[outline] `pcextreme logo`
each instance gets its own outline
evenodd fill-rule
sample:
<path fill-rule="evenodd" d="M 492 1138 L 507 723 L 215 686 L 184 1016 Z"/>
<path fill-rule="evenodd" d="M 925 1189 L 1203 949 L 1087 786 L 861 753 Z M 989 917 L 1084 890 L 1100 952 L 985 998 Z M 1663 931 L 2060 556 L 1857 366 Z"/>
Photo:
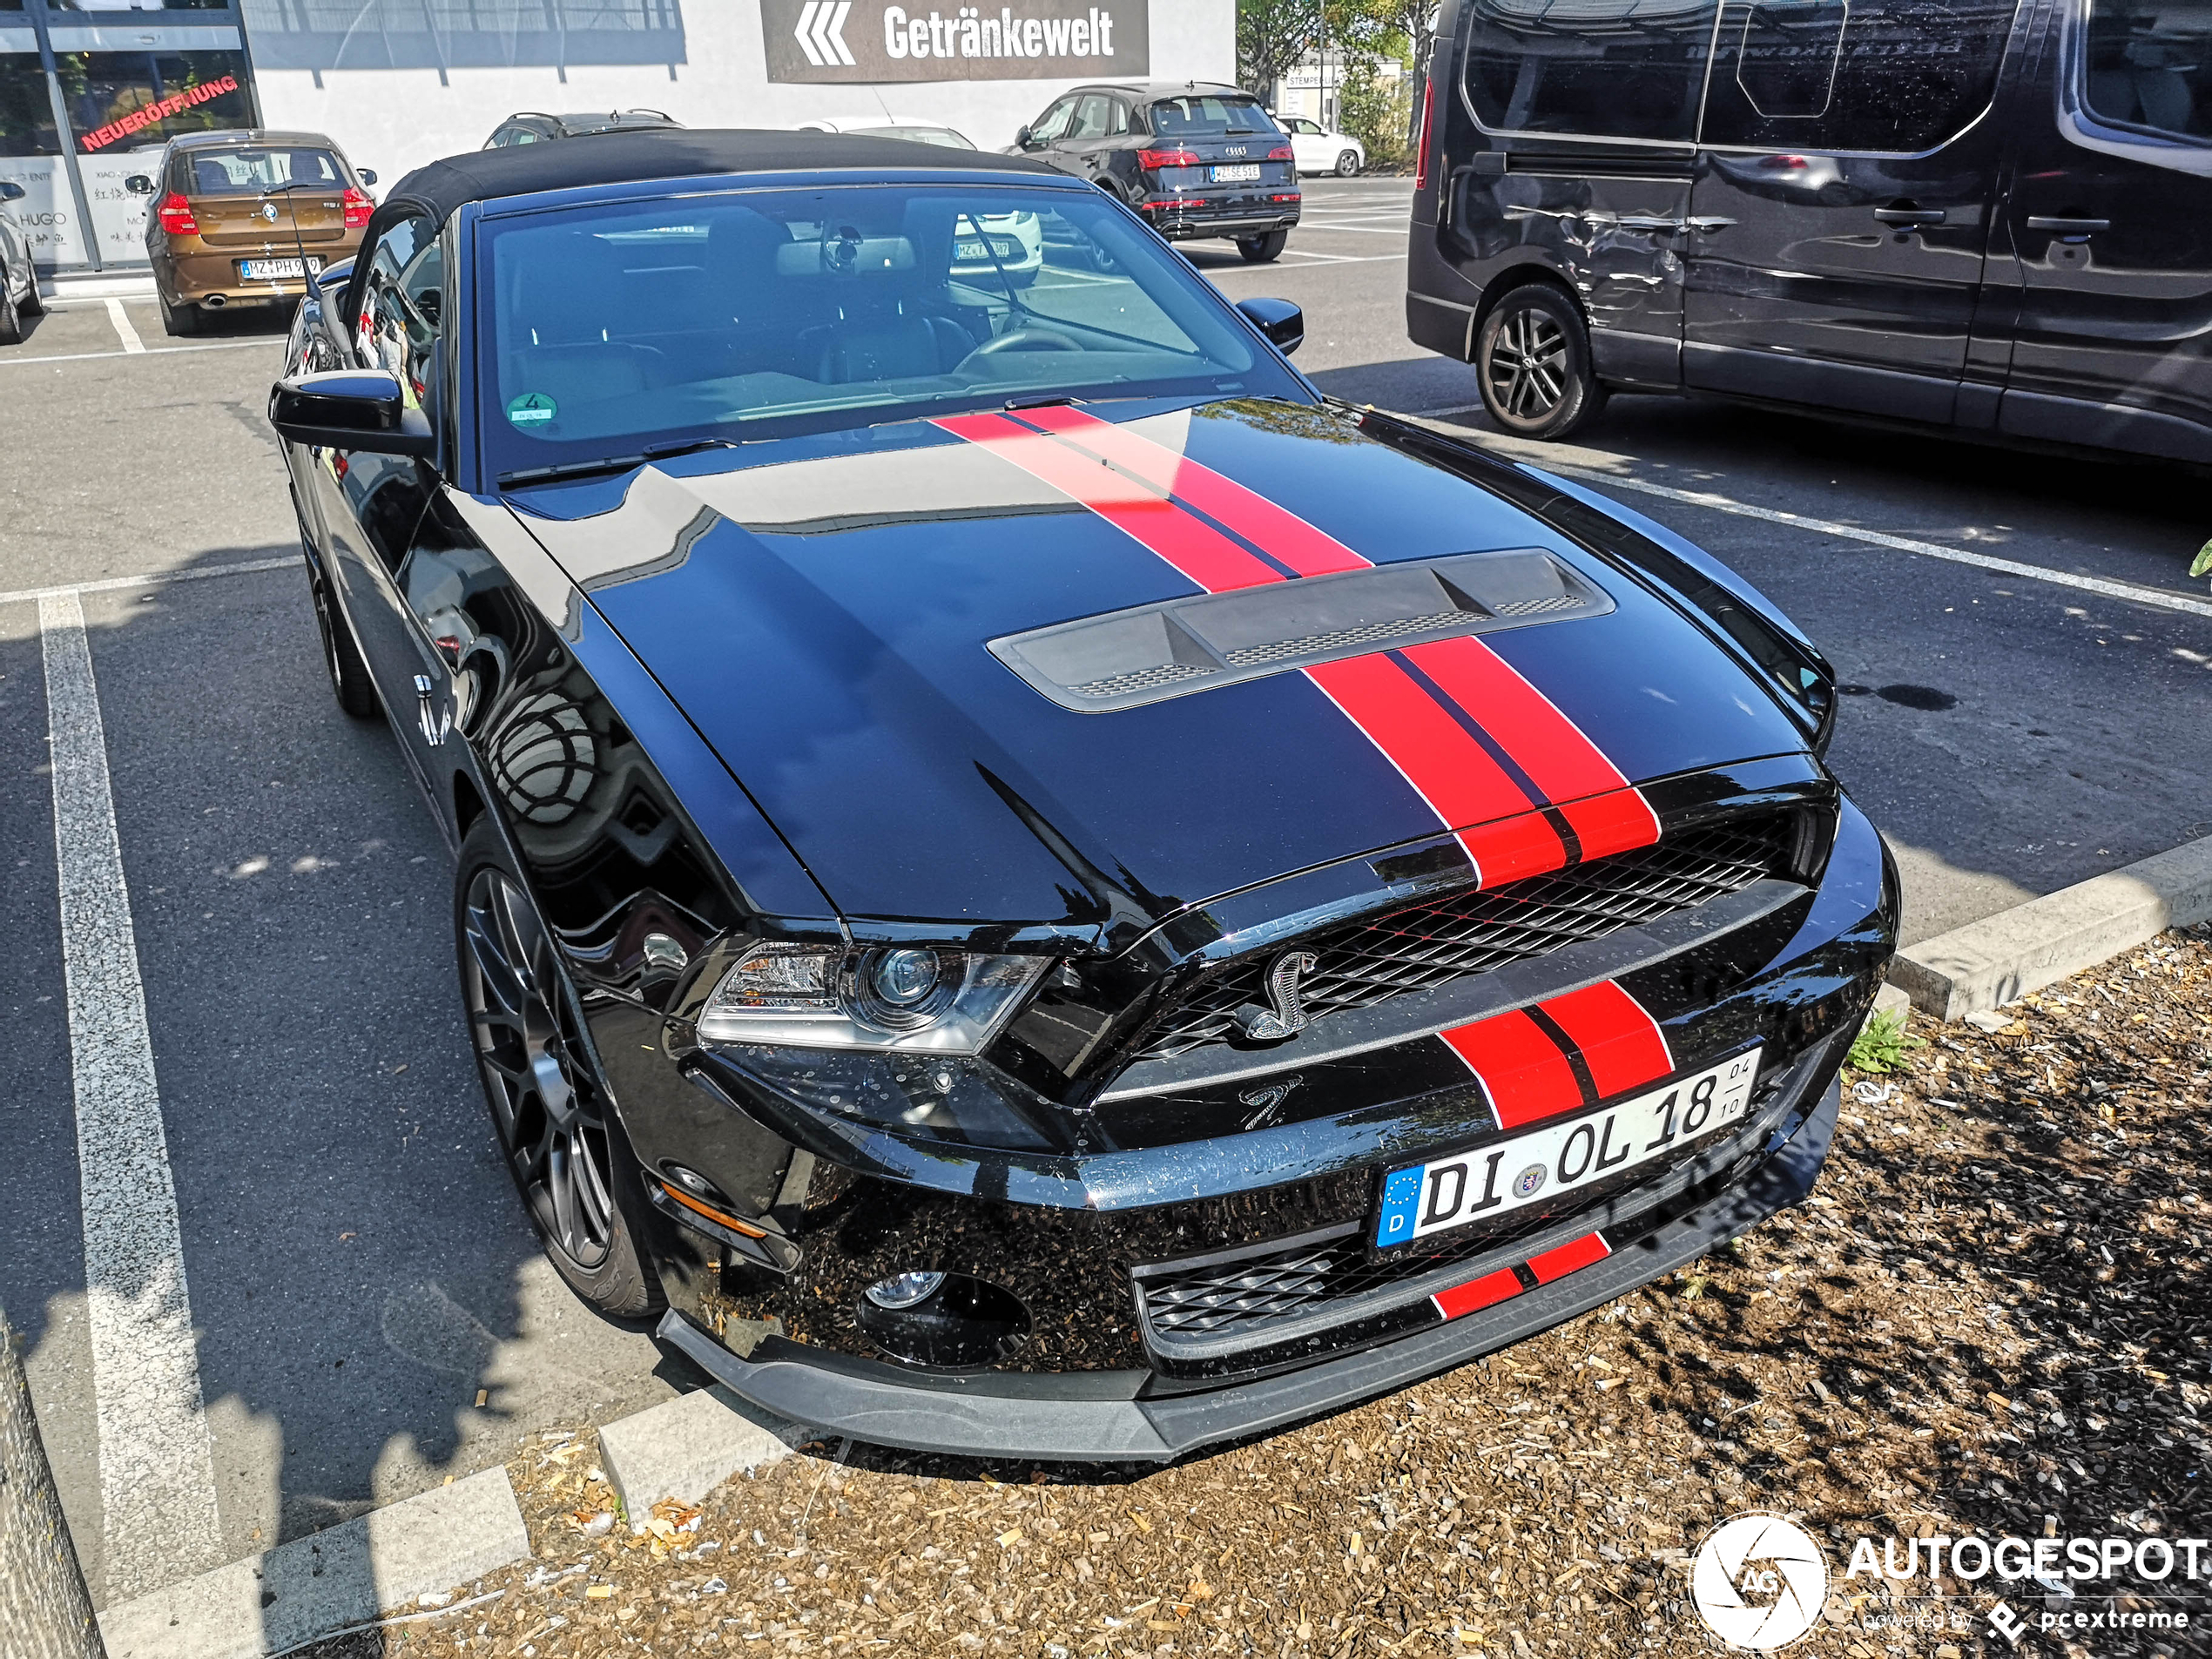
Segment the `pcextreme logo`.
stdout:
<path fill-rule="evenodd" d="M 1799 1526 L 1782 1516 L 1756 1512 L 1726 1520 L 1708 1534 L 1694 1558 L 1690 1586 L 1693 1602 L 1710 1630 L 1731 1647 L 1760 1651 L 1776 1650 L 1804 1635 L 1817 1621 L 1825 1601 L 1828 1574 L 1824 1557 L 1816 1541 Z"/>

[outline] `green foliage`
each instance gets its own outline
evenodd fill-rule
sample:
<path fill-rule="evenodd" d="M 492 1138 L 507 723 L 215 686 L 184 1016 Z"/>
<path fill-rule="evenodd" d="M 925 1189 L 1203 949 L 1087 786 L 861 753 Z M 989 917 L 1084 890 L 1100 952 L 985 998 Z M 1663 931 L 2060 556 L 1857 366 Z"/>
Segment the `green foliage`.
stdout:
<path fill-rule="evenodd" d="M 1238 0 L 1237 52 L 1239 83 L 1264 98 L 1269 96 L 1275 82 L 1313 52 L 1323 41 L 1327 24 L 1321 0 Z"/>
<path fill-rule="evenodd" d="M 1909 1051 L 1926 1046 L 1924 1040 L 1908 1032 L 1905 1015 L 1900 1011 L 1882 1011 L 1875 1013 L 1860 1029 L 1848 1054 L 1846 1063 L 1852 1070 L 1876 1076 L 1900 1069 Z"/>
<path fill-rule="evenodd" d="M 1394 165 L 1408 158 L 1412 90 L 1406 78 L 1384 78 L 1376 61 L 1366 58 L 1353 63 L 1339 90 L 1339 126 L 1365 145 L 1369 166 Z"/>
<path fill-rule="evenodd" d="M 2212 541 L 2208 541 L 2195 556 L 2189 569 L 2189 575 L 2193 577 L 2202 577 L 2212 573 Z"/>

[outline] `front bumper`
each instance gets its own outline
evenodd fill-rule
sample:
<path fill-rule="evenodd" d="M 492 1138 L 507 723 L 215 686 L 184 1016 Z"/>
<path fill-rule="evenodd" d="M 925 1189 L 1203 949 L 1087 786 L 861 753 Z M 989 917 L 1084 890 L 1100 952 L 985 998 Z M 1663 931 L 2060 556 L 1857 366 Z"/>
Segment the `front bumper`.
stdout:
<path fill-rule="evenodd" d="M 1425 1328 L 1387 1343 L 1253 1381 L 1188 1393 L 1158 1393 L 1150 1372 L 929 1378 L 767 1337 L 743 1359 L 678 1312 L 666 1314 L 658 1334 L 750 1403 L 819 1432 L 928 1453 L 1098 1461 L 1170 1461 L 1197 1449 L 1335 1412 L 1515 1344 L 1690 1262 L 1810 1194 L 1825 1159 L 1839 1109 L 1840 1036 L 1810 1058 L 1798 1099 L 1782 1103 L 1781 1120 L 1746 1173 L 1649 1209 L 1622 1227 L 1606 1256 L 1480 1311 Z M 1590 1235 L 1588 1217 L 1512 1245 L 1507 1256 L 1538 1258 Z M 1467 1263 L 1469 1276 L 1501 1271 L 1487 1258 Z"/>

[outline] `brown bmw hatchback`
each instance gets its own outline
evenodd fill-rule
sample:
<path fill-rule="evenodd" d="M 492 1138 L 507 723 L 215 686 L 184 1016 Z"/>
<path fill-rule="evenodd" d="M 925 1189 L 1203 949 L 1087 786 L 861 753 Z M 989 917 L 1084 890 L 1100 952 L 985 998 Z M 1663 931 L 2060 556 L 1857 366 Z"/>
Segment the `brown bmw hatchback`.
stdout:
<path fill-rule="evenodd" d="M 149 198 L 145 235 L 165 327 L 172 336 L 198 333 L 206 314 L 234 306 L 265 305 L 297 298 L 317 271 L 354 254 L 374 206 L 366 189 L 375 182 L 374 172 L 354 169 L 331 139 L 315 133 L 228 130 L 179 135 L 165 147 L 156 172 L 128 179 L 128 188 Z"/>

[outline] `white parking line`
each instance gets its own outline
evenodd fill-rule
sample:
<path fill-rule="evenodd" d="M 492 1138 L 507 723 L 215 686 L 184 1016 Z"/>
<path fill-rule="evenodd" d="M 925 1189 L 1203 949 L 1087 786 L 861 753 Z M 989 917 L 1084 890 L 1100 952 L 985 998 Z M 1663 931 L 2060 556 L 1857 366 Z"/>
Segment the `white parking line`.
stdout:
<path fill-rule="evenodd" d="M 220 1563 L 220 1529 L 177 1207 L 113 804 L 100 707 L 79 598 L 66 593 L 41 598 L 39 617 L 49 713 L 61 941 L 73 1070 L 85 1275 L 105 1560 L 110 1595 L 118 1601 Z"/>
<path fill-rule="evenodd" d="M 0 604 L 37 601 L 84 594 L 112 591 L 300 567 L 300 554 L 284 556 L 178 571 L 100 579 L 73 584 L 0 592 Z"/>
<path fill-rule="evenodd" d="M 121 300 L 108 297 L 105 302 L 105 310 L 120 340 L 124 352 L 127 354 L 143 354 L 146 348 L 124 309 Z"/>
<path fill-rule="evenodd" d="M 1410 234 L 1407 226 L 1384 226 L 1357 224 L 1341 220 L 1319 219 L 1308 217 L 1302 219 L 1298 228 L 1403 236 Z"/>
<path fill-rule="evenodd" d="M 258 347 L 282 347 L 283 341 L 272 338 L 224 341 L 179 347 L 146 347 L 141 343 L 135 351 L 126 349 L 24 356 L 0 355 L 0 368 L 20 365 L 120 357 L 133 354 L 176 354 L 184 353 L 219 351 Z"/>
<path fill-rule="evenodd" d="M 1710 492 L 1685 490 L 1630 477 L 1515 455 L 1531 466 L 1608 490 L 1626 490 L 1730 515 L 1785 525 L 1794 529 L 1882 547 L 2014 577 L 2067 587 L 2124 601 L 2212 618 L 2212 603 L 2177 593 L 2042 567 L 1953 547 L 1747 503 Z M 1483 406 L 1472 405 L 1420 412 L 1418 419 L 1436 420 L 1471 413 Z"/>

